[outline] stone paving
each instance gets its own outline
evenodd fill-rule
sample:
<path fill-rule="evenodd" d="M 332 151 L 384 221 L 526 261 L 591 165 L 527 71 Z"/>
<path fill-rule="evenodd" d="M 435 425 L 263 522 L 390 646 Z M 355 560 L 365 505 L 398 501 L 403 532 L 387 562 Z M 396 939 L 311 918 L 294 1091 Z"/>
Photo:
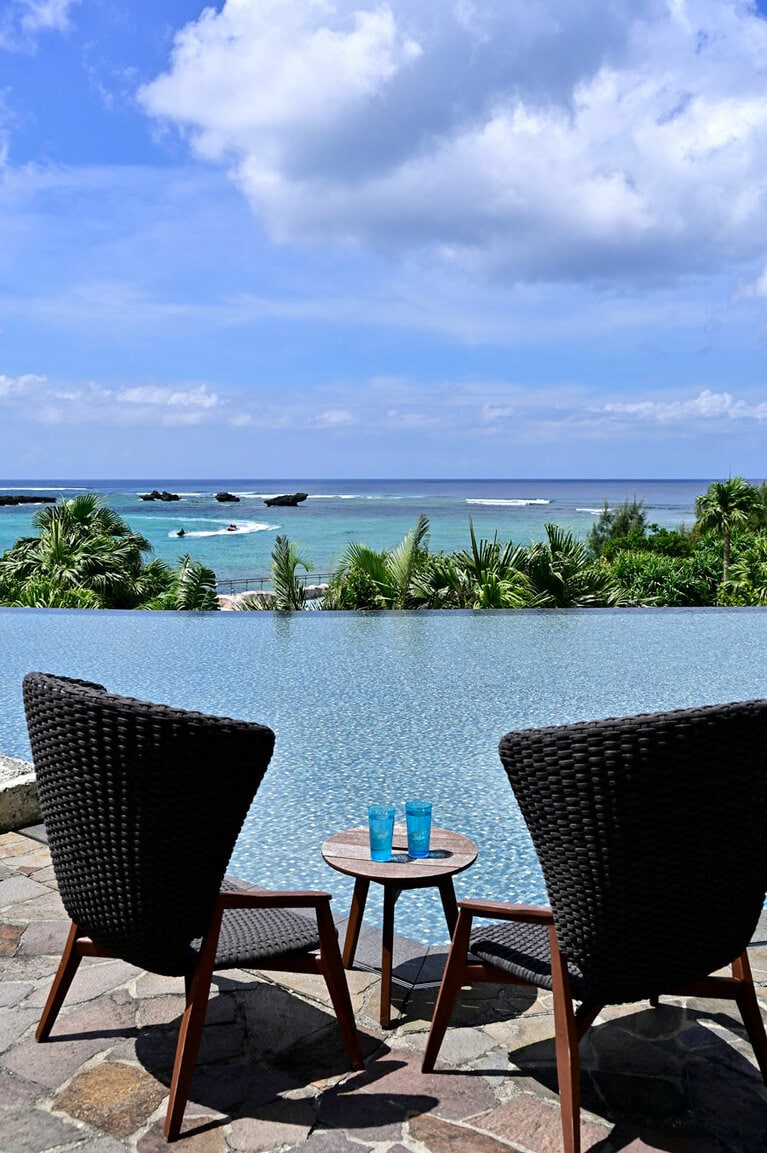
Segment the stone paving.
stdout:
<path fill-rule="evenodd" d="M 421 1075 L 420 1062 L 444 951 L 397 940 L 394 1028 L 384 1031 L 377 1026 L 378 978 L 362 969 L 348 975 L 367 1060 L 365 1072 L 349 1074 L 320 977 L 274 978 L 236 971 L 215 978 L 200 1058 L 179 1147 L 189 1153 L 267 1153 L 299 1149 L 309 1153 L 550 1153 L 561 1149 L 550 996 L 536 991 L 484 986 L 465 991 L 443 1046 L 438 1073 Z M 183 997 L 179 981 L 148 974 L 120 961 L 84 960 L 49 1043 L 38 1045 L 32 1037 L 67 929 L 46 846 L 17 833 L 0 835 L 0 1153 L 124 1153 L 163 1151 L 162 1122 Z M 582 1127 L 584 1153 L 767 1153 L 767 1093 L 731 1002 L 667 1001 L 656 1010 L 638 1004 L 605 1011 L 582 1044 L 584 1105 Z M 750 954 L 767 1015 L 767 922 L 763 917 Z M 379 945 L 375 932 L 367 930 L 367 956 L 373 958 Z"/>

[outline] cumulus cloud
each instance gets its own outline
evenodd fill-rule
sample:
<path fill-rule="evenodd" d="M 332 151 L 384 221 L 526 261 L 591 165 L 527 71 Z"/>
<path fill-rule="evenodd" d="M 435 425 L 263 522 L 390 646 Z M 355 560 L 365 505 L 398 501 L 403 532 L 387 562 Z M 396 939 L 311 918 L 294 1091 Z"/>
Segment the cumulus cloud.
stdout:
<path fill-rule="evenodd" d="M 27 396 L 45 383 L 45 377 L 33 374 L 29 374 L 13 377 L 0 374 L 0 401 L 13 400 Z"/>
<path fill-rule="evenodd" d="M 761 423 L 767 420 L 767 402 L 752 403 L 736 398 L 729 392 L 716 393 L 705 388 L 695 397 L 671 401 L 646 400 L 631 402 L 609 403 L 602 408 L 604 412 L 662 424 L 677 424 L 704 421 L 716 421 L 720 426 L 723 421 L 745 421 Z"/>
<path fill-rule="evenodd" d="M 0 15 L 0 48 L 12 51 L 27 51 L 33 48 L 37 35 L 43 32 L 53 31 L 64 32 L 70 25 L 70 13 L 80 0 L 7 0 Z"/>
<path fill-rule="evenodd" d="M 138 94 L 148 114 L 181 130 L 198 156 L 225 164 L 275 239 L 340 239 L 392 252 L 423 251 L 459 272 L 500 280 L 607 280 L 633 282 L 717 271 L 740 261 L 763 260 L 767 247 L 767 102 L 767 24 L 751 0 L 645 0 L 608 5 L 601 0 L 545 0 L 513 6 L 503 0 L 301 0 L 228 0 L 220 11 L 209 9 L 178 33 L 168 70 Z"/>
<path fill-rule="evenodd" d="M 195 425 L 220 419 L 216 410 L 226 405 L 226 401 L 203 385 L 173 387 L 142 385 L 114 389 L 90 380 L 75 384 L 53 382 L 43 375 L 27 374 L 16 377 L 0 376 L 0 413 L 19 416 L 32 424 L 39 423 L 50 425 L 102 425 L 108 427 L 145 427 Z"/>
<path fill-rule="evenodd" d="M 209 392 L 205 384 L 188 389 L 177 389 L 153 386 L 137 386 L 119 391 L 116 395 L 117 401 L 124 404 L 174 409 L 185 408 L 205 410 L 215 408 L 220 404 L 218 394 Z"/>

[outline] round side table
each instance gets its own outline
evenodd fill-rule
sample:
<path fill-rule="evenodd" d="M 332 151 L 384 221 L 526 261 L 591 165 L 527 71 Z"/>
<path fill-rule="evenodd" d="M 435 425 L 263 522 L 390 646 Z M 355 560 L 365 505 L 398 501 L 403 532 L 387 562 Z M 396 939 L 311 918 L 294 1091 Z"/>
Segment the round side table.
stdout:
<path fill-rule="evenodd" d="M 331 868 L 356 878 L 343 951 L 343 964 L 347 970 L 353 967 L 370 881 L 383 885 L 384 906 L 381 981 L 380 1022 L 384 1028 L 390 1025 L 392 957 L 394 930 L 394 907 L 401 892 L 407 889 L 438 887 L 449 932 L 452 937 L 458 914 L 452 877 L 473 865 L 478 853 L 477 845 L 465 836 L 448 830 L 432 827 L 429 857 L 417 859 L 408 857 L 406 825 L 400 824 L 394 826 L 392 860 L 388 862 L 371 861 L 368 829 L 360 827 L 340 832 L 326 840 L 322 846 L 322 857 Z"/>

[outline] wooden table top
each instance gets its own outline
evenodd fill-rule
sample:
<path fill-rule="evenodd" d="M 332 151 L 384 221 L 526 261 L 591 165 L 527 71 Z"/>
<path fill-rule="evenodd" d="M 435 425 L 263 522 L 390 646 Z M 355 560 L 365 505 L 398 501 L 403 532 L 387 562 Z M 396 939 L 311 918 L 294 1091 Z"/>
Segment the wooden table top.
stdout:
<path fill-rule="evenodd" d="M 426 858 L 410 858 L 407 854 L 407 834 L 405 824 L 395 824 L 392 849 L 393 859 L 388 862 L 377 862 L 370 859 L 369 831 L 366 827 L 353 828 L 336 834 L 324 842 L 321 851 L 325 862 L 336 870 L 349 875 L 383 883 L 389 881 L 406 885 L 410 881 L 434 879 L 435 883 L 441 878 L 459 873 L 472 865 L 478 854 L 477 845 L 467 837 L 448 830 L 432 827 L 430 841 L 430 855 Z"/>

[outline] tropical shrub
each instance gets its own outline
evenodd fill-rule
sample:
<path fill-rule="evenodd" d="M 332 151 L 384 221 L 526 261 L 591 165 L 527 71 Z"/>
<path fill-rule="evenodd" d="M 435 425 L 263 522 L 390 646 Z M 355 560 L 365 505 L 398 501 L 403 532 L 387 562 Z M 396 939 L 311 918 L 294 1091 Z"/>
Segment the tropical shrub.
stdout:
<path fill-rule="evenodd" d="M 542 607 L 595 607 L 616 603 L 616 591 L 612 585 L 610 570 L 594 560 L 586 544 L 575 539 L 572 533 L 553 523 L 546 523 L 546 541 L 532 544 L 526 552 L 525 570 L 530 582 L 536 603 Z"/>
<path fill-rule="evenodd" d="M 621 505 L 610 507 L 606 499 L 598 519 L 589 531 L 586 542 L 588 548 L 595 557 L 602 556 L 607 545 L 620 541 L 626 542 L 623 547 L 640 547 L 646 536 L 647 528 L 647 515 L 642 501 L 635 498 L 627 499 Z"/>
<path fill-rule="evenodd" d="M 182 557 L 181 571 L 172 570 L 157 558 L 147 562 L 144 557 L 152 551 L 149 542 L 141 535 L 133 532 L 124 520 L 95 493 L 85 493 L 35 512 L 34 523 L 39 536 L 21 538 L 0 557 L 0 600 L 7 605 L 128 609 L 146 607 L 184 607 L 215 608 L 215 574 Z M 199 603 L 193 603 L 195 594 Z"/>
<path fill-rule="evenodd" d="M 755 537 L 744 547 L 740 549 L 730 565 L 728 582 L 722 586 L 719 599 L 720 603 L 734 605 L 767 605 L 767 535 L 761 534 Z"/>
<path fill-rule="evenodd" d="M 195 561 L 186 554 L 179 558 L 178 567 L 168 570 L 168 582 L 164 592 L 139 607 L 151 609 L 170 609 L 180 611 L 210 611 L 218 609 L 215 571 Z"/>
<path fill-rule="evenodd" d="M 394 549 L 378 552 L 363 544 L 353 542 L 347 548 L 329 583 L 329 588 L 323 600 L 323 609 L 345 608 L 364 609 L 401 609 L 417 607 L 415 588 L 416 577 L 427 562 L 429 521 L 425 514 L 421 514 L 415 525 Z"/>
<path fill-rule="evenodd" d="M 509 542 L 502 545 L 495 535 L 492 540 L 477 540 L 472 520 L 469 521 L 470 549 L 431 557 L 415 578 L 414 596 L 420 607 L 477 609 L 490 608 L 514 608 L 530 606 L 535 600 L 530 582 L 524 570 L 526 550 Z"/>
<path fill-rule="evenodd" d="M 610 563 L 611 577 L 621 592 L 622 603 L 640 606 L 704 606 L 717 604 L 718 558 L 702 551 L 689 557 L 679 558 L 642 550 L 620 552 Z"/>

